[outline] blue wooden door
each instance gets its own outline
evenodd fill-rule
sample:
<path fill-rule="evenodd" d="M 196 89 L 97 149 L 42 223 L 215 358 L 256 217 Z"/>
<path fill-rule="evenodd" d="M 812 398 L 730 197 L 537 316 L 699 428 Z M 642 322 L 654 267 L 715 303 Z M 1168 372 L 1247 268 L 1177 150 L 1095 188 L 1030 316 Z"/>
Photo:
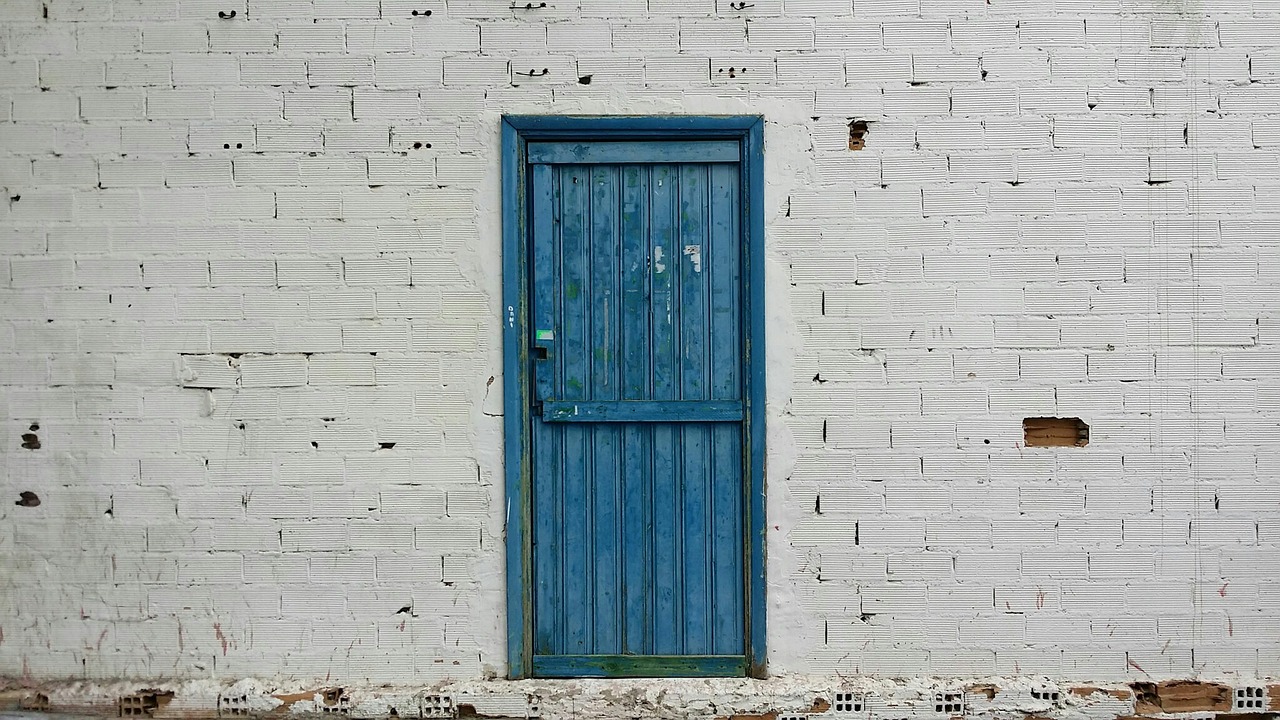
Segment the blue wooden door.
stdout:
<path fill-rule="evenodd" d="M 744 314 L 741 166 L 737 141 L 684 142 L 528 143 L 530 373 L 532 671 L 537 676 L 742 675 L 747 669 L 745 597 Z"/>

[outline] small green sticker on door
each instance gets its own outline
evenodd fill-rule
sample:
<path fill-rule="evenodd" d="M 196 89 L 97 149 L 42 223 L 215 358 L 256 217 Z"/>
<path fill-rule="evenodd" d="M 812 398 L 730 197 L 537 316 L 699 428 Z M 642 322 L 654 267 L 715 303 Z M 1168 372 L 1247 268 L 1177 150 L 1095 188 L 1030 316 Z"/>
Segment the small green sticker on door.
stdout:
<path fill-rule="evenodd" d="M 537 330 L 536 335 L 536 339 L 539 341 L 554 341 L 554 330 Z"/>

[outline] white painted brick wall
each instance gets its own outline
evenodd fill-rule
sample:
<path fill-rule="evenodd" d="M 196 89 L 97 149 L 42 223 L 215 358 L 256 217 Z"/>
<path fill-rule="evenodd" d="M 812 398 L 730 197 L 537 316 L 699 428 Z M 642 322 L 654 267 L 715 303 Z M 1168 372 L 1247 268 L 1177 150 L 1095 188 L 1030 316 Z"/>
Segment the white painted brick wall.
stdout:
<path fill-rule="evenodd" d="M 508 113 L 763 113 L 767 121 L 770 670 L 784 674 L 980 675 L 1035 672 L 1060 680 L 1280 674 L 1280 614 L 1273 575 L 1280 559 L 1280 239 L 1280 6 L 1274 2 L 1036 3 L 875 0 L 571 0 L 519 11 L 507 0 L 45 0 L 0 0 L 0 417 L 4 420 L 0 603 L 0 675 L 52 678 L 256 676 L 368 684 L 467 680 L 504 671 L 501 424 L 501 388 L 498 118 Z M 1087 449 L 1023 448 L 1022 417 L 1077 415 L 1093 426 Z M 850 119 L 870 122 L 864 151 L 848 151 Z M 401 608 L 423 625 L 406 641 Z M 39 494 L 39 507 L 14 506 L 23 490 Z"/>

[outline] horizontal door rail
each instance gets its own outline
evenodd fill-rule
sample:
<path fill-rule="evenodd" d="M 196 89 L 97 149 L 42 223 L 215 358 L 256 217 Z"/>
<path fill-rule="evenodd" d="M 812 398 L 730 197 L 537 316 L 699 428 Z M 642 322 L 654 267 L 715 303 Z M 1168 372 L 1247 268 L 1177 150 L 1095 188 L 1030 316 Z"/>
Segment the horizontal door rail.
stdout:
<path fill-rule="evenodd" d="M 529 142 L 527 146 L 528 161 L 533 164 L 641 163 L 650 164 L 683 163 L 738 163 L 741 157 L 739 141 L 630 142 L 622 141 L 605 141 L 586 143 L 564 142 Z"/>
<path fill-rule="evenodd" d="M 544 401 L 542 405 L 541 420 L 549 422 L 740 422 L 744 419 L 744 404 L 740 401 Z"/>
<path fill-rule="evenodd" d="M 677 655 L 673 656 L 651 655 L 534 655 L 533 668 L 535 676 L 544 678 L 573 677 L 729 677 L 745 675 L 747 662 L 744 655 Z"/>

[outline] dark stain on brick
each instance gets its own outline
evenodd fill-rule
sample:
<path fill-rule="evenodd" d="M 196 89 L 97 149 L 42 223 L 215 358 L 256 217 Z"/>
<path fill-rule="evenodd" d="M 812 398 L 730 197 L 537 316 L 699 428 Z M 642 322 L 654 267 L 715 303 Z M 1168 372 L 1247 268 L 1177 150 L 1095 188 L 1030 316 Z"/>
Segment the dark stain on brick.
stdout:
<path fill-rule="evenodd" d="M 20 499 L 14 503 L 16 506 L 25 507 L 36 507 L 41 504 L 41 500 L 36 493 L 29 491 L 22 491 L 20 494 Z"/>

